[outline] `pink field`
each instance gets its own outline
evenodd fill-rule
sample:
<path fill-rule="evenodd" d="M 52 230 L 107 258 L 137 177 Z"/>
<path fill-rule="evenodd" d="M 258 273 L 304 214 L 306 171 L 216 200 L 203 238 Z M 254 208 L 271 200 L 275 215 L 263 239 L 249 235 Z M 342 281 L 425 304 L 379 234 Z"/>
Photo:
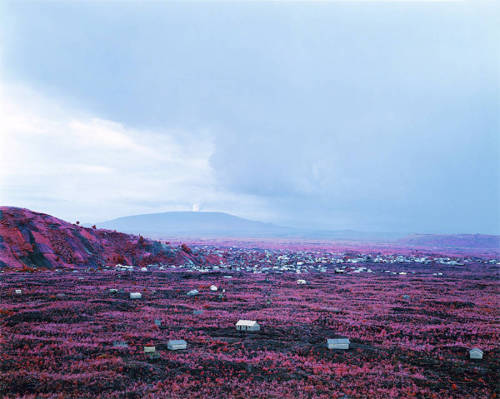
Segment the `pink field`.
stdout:
<path fill-rule="evenodd" d="M 499 352 L 497 265 L 470 263 L 461 267 L 422 266 L 405 276 L 382 272 L 387 265 L 369 264 L 375 273 L 336 274 L 331 271 L 298 275 L 233 273 L 233 279 L 224 278 L 222 273 L 199 273 L 186 271 L 126 272 L 107 271 L 79 272 L 2 273 L 0 279 L 0 395 L 4 398 L 377 398 L 495 398 L 498 394 Z M 258 320 L 262 331 L 251 333 L 237 332 L 233 326 L 240 319 Z M 326 338 L 349 337 L 352 345 L 348 351 L 326 349 Z M 188 349 L 175 352 L 167 350 L 167 339 L 186 339 Z M 479 346 L 484 352 L 483 360 L 469 360 L 468 349 Z M 158 355 L 151 357 L 142 352 L 145 345 L 155 345 Z M 129 291 L 143 293 L 143 299 L 129 300 Z M 185 294 L 193 288 L 201 293 L 193 298 Z M 297 278 L 307 279 L 307 285 L 296 285 Z M 207 288 L 212 284 L 219 286 L 216 293 Z M 444 273 L 438 277 L 431 275 L 439 269 Z M 127 347 L 113 347 L 114 342 L 120 342 Z M 202 314 L 193 314 L 193 310 L 203 310 Z"/>

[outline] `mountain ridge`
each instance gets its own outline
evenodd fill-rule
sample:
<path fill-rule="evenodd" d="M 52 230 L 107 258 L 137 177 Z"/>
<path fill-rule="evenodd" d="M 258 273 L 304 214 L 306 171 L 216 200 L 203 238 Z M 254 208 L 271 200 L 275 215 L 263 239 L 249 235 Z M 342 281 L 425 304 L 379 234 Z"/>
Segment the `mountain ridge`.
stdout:
<path fill-rule="evenodd" d="M 174 234 L 180 236 L 195 236 L 200 234 L 204 234 L 211 237 L 226 234 L 230 236 L 235 235 L 239 237 L 245 236 L 256 237 L 261 237 L 263 231 L 268 234 L 286 234 L 295 229 L 264 222 L 250 220 L 226 213 L 222 212 L 205 212 L 175 211 L 173 212 L 166 212 L 126 216 L 99 223 L 96 223 L 96 227 L 114 229 L 125 232 L 145 234 L 162 235 Z"/>
<path fill-rule="evenodd" d="M 338 230 L 301 229 L 246 219 L 223 212 L 209 212 L 176 211 L 126 216 L 95 224 L 100 227 L 119 230 L 128 233 L 141 234 L 161 238 L 171 237 L 186 238 L 279 238 L 316 239 L 380 243 L 384 242 L 388 243 L 431 248 L 475 248 L 500 249 L 500 236 L 481 234 L 430 234 L 386 232 L 365 232 L 347 229 Z"/>

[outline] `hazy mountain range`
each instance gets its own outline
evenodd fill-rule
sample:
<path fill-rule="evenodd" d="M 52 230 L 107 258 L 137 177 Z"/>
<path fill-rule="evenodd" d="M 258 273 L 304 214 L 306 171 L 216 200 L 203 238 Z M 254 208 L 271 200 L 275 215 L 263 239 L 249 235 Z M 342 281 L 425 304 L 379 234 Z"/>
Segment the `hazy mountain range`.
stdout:
<path fill-rule="evenodd" d="M 122 217 L 101 223 L 97 223 L 97 227 L 115 230 L 127 233 L 140 234 L 151 237 L 162 238 L 174 237 L 181 238 L 296 238 L 347 241 L 374 242 L 391 242 L 415 246 L 434 247 L 487 248 L 495 249 L 500 248 L 500 236 L 476 234 L 415 234 L 388 232 L 364 232 L 349 230 L 325 230 L 301 229 L 254 221 L 221 212 L 165 212 L 161 213 L 138 215 Z"/>
<path fill-rule="evenodd" d="M 167 212 L 162 213 L 127 216 L 96 224 L 98 228 L 103 228 L 151 236 L 165 236 L 206 238 L 223 237 L 283 237 L 294 233 L 294 229 L 267 223 L 249 220 L 225 213 L 219 212 Z"/>

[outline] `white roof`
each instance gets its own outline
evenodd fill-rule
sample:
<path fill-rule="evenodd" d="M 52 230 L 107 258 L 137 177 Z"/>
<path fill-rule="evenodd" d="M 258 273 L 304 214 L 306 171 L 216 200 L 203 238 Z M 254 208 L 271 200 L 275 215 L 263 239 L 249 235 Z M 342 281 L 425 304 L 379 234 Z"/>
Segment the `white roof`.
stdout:
<path fill-rule="evenodd" d="M 236 324 L 236 326 L 254 326 L 258 324 L 256 321 L 248 320 L 239 320 Z"/>
<path fill-rule="evenodd" d="M 185 345 L 188 343 L 184 340 L 170 340 L 169 339 L 168 344 L 173 345 Z"/>
<path fill-rule="evenodd" d="M 330 344 L 349 344 L 350 342 L 348 338 L 336 338 L 334 339 L 327 339 L 327 342 Z"/>
<path fill-rule="evenodd" d="M 473 352 L 478 352 L 483 353 L 483 351 L 481 349 L 477 348 L 473 348 L 469 351 L 471 352 L 475 351 Z"/>

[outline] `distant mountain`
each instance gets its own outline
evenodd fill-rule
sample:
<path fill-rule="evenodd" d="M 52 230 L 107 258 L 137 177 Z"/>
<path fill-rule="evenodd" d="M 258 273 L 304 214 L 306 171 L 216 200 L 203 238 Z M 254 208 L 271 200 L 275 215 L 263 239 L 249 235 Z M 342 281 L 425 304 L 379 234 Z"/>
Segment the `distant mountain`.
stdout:
<path fill-rule="evenodd" d="M 0 269 L 4 268 L 23 269 L 35 267 L 49 269 L 60 268 L 95 267 L 111 265 L 118 263 L 139 265 L 153 263 L 175 264 L 194 263 L 204 263 L 208 260 L 201 255 L 194 256 L 188 248 L 182 249 L 141 237 L 117 232 L 88 228 L 66 222 L 49 215 L 32 211 L 27 209 L 11 207 L 0 207 Z"/>
<path fill-rule="evenodd" d="M 139 215 L 123 217 L 96 224 L 101 228 L 111 229 L 127 233 L 140 234 L 150 237 L 165 238 L 191 238 L 195 239 L 238 238 L 270 238 L 313 239 L 328 241 L 344 241 L 364 243 L 384 243 L 401 245 L 406 247 L 437 248 L 454 248 L 499 249 L 500 236 L 473 234 L 447 235 L 393 233 L 395 232 L 362 232 L 351 230 L 324 230 L 302 229 L 281 226 L 269 223 L 254 221 L 221 212 L 166 212 L 160 213 Z"/>
<path fill-rule="evenodd" d="M 269 223 L 257 222 L 220 212 L 166 212 L 164 213 L 148 214 L 122 217 L 97 224 L 98 227 L 129 233 L 146 235 L 152 237 L 190 237 L 203 238 L 226 237 L 266 237 L 289 236 L 296 231 L 287 227 L 279 226 Z"/>
<path fill-rule="evenodd" d="M 222 212 L 187 212 L 169 212 L 122 217 L 97 224 L 100 228 L 112 229 L 123 232 L 146 235 L 152 237 L 180 237 L 203 238 L 305 238 L 364 241 L 371 241 L 392 240 L 404 237 L 406 234 L 396 233 L 379 233 L 361 232 L 350 230 L 341 230 L 335 231 L 323 230 L 301 229 L 283 226 L 246 219 Z"/>

